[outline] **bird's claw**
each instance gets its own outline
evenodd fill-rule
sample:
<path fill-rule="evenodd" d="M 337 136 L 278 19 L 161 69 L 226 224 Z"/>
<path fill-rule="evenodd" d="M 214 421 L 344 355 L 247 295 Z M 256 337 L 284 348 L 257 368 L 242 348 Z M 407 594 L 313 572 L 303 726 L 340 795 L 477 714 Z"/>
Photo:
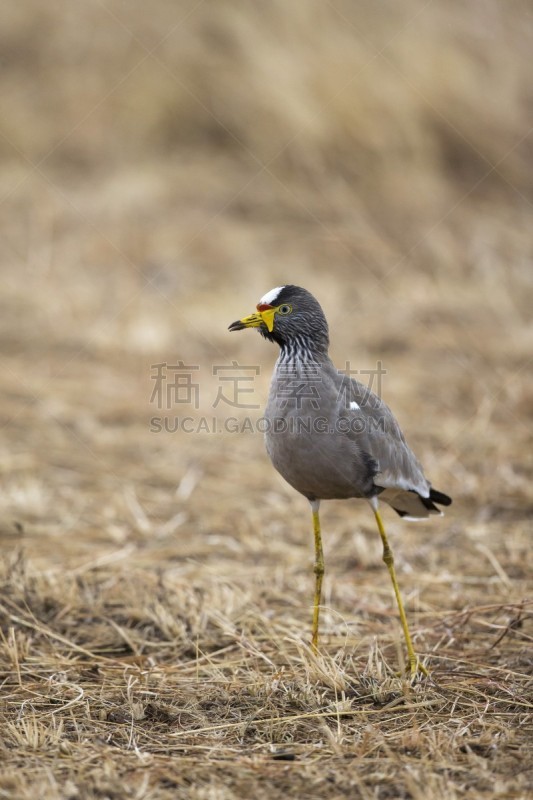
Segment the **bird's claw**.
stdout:
<path fill-rule="evenodd" d="M 426 677 L 426 678 L 430 677 L 430 671 L 423 665 L 419 659 L 415 657 L 415 658 L 410 661 L 410 666 L 409 668 L 412 681 L 413 680 L 420 676 Z"/>

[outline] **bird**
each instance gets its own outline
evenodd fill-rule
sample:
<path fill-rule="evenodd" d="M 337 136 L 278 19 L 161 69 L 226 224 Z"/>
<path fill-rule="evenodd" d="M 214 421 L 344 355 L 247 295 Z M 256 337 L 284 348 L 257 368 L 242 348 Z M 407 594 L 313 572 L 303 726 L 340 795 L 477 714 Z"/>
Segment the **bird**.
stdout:
<path fill-rule="evenodd" d="M 266 449 L 274 467 L 293 488 L 306 497 L 311 506 L 315 554 L 314 565 L 315 580 L 311 644 L 314 651 L 318 652 L 319 622 L 323 579 L 325 570 L 319 509 L 321 500 L 359 498 L 367 500 L 373 512 L 383 548 L 383 558 L 391 579 L 407 650 L 408 666 L 412 677 L 430 674 L 415 653 L 394 565 L 394 559 L 379 508 L 380 501 L 384 501 L 406 520 L 425 518 L 442 512 L 439 506 L 449 506 L 452 501 L 449 496 L 433 488 L 425 476 L 420 462 L 409 447 L 394 415 L 378 394 L 346 373 L 336 369 L 329 355 L 329 331 L 326 317 L 319 303 L 310 292 L 299 286 L 289 284 L 271 289 L 257 303 L 255 312 L 232 323 L 228 329 L 232 332 L 254 327 L 267 340 L 279 345 L 279 355 L 273 372 L 264 418 Z"/>

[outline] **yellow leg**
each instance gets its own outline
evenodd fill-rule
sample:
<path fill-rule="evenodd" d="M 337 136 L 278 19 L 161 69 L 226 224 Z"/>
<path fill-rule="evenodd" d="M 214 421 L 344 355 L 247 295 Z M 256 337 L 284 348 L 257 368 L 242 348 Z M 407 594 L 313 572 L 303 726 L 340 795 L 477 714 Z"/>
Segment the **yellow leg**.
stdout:
<path fill-rule="evenodd" d="M 315 562 L 314 566 L 315 580 L 315 585 L 312 632 L 312 647 L 316 651 L 318 647 L 319 618 L 323 576 L 324 574 L 324 563 L 322 543 L 319 514 L 319 501 L 311 501 L 313 520 L 313 524 L 315 551 Z"/>
<path fill-rule="evenodd" d="M 390 547 L 388 541 L 382 520 L 377 505 L 372 504 L 378 528 L 383 545 L 383 560 L 387 566 L 391 578 L 398 607 L 402 627 L 407 647 L 411 675 L 415 676 L 418 671 L 422 672 L 426 676 L 429 674 L 426 668 L 420 663 L 418 658 L 415 653 L 412 643 L 398 583 L 395 572 L 393 555 Z"/>

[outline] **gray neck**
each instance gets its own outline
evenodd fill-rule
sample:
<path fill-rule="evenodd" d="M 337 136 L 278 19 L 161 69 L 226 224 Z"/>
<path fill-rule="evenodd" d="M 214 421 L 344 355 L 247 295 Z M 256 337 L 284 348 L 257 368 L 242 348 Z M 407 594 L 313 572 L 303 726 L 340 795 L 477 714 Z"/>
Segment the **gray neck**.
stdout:
<path fill-rule="evenodd" d="M 313 363 L 322 364 L 329 361 L 328 348 L 328 344 L 327 340 L 323 343 L 319 343 L 304 336 L 300 337 L 294 335 L 289 342 L 284 342 L 280 347 L 280 353 L 278 363 Z"/>

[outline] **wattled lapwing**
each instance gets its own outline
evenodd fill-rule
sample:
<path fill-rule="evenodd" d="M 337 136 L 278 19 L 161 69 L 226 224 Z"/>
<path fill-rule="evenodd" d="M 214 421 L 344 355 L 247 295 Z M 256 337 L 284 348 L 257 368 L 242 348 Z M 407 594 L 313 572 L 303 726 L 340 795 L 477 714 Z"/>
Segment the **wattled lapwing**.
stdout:
<path fill-rule="evenodd" d="M 229 331 L 255 327 L 267 339 L 280 345 L 280 354 L 274 370 L 265 416 L 266 447 L 273 464 L 286 481 L 309 500 L 312 511 L 315 547 L 315 589 L 312 634 L 312 645 L 316 650 L 318 642 L 319 614 L 324 566 L 319 514 L 320 501 L 326 499 L 365 498 L 372 508 L 383 545 L 383 558 L 391 577 L 407 648 L 411 674 L 427 673 L 414 651 L 394 567 L 394 560 L 379 510 L 379 501 L 384 500 L 404 519 L 418 519 L 441 513 L 437 505 L 449 506 L 452 498 L 432 488 L 391 411 L 369 388 L 336 369 L 328 355 L 329 338 L 327 321 L 319 303 L 307 290 L 292 284 L 273 289 L 263 296 L 257 305 L 257 312 L 231 324 Z"/>

